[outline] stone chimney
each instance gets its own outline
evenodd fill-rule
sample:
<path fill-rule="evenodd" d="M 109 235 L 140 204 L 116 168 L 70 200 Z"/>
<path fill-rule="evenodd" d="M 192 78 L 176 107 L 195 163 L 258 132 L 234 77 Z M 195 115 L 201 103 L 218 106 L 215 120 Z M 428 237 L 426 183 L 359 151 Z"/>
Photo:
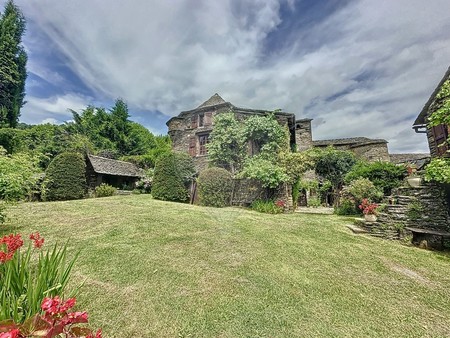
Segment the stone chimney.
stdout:
<path fill-rule="evenodd" d="M 299 152 L 307 150 L 313 147 L 312 136 L 311 123 L 312 119 L 300 119 L 295 121 L 295 142 L 296 140 L 297 149 Z"/>

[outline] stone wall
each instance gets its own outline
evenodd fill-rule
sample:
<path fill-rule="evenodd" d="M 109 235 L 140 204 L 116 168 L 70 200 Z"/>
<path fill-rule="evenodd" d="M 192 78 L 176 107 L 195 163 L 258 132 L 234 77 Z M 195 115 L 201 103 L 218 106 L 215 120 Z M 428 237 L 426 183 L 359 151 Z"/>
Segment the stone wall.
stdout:
<path fill-rule="evenodd" d="M 313 120 L 309 119 L 302 119 L 300 120 L 296 120 L 295 123 L 295 139 L 298 151 L 305 151 L 313 147 L 312 134 L 311 121 Z"/>
<path fill-rule="evenodd" d="M 388 151 L 387 144 L 379 143 L 373 143 L 375 144 L 370 144 L 358 146 L 350 147 L 352 148 L 348 149 L 355 153 L 358 158 L 362 158 L 370 162 L 380 161 L 384 161 L 389 162 L 390 158 Z"/>
<path fill-rule="evenodd" d="M 416 188 L 405 186 L 395 189 L 390 199 L 393 204 L 388 205 L 385 212 L 379 215 L 379 221 L 385 224 L 401 224 L 406 227 L 410 227 L 440 231 L 450 231 L 450 225 L 449 208 L 445 191 L 442 186 L 428 183 Z"/>
<path fill-rule="evenodd" d="M 262 200 L 267 200 L 272 199 L 276 201 L 281 200 L 285 202 L 285 212 L 293 211 L 292 188 L 289 184 L 283 184 L 279 187 L 275 189 L 270 189 L 262 187 L 259 181 L 251 179 L 234 179 L 234 184 L 231 202 L 232 206 L 243 206 L 247 207 L 254 201 L 259 199 Z"/>

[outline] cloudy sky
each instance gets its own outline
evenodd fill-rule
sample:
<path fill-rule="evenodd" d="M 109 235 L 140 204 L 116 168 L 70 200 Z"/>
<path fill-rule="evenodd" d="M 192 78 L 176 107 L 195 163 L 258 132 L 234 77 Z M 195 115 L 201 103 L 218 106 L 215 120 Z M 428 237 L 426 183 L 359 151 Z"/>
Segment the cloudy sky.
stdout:
<path fill-rule="evenodd" d="M 411 128 L 412 123 L 450 64 L 450 0 L 444 0 L 225 0 L 116 1 L 98 0 L 16 0 L 27 20 L 27 31 L 24 41 L 29 57 L 26 105 L 22 111 L 21 121 L 28 123 L 63 122 L 71 118 L 68 108 L 79 110 L 90 104 L 110 108 L 118 96 L 128 103 L 132 120 L 141 123 L 155 133 L 166 134 L 166 120 L 184 110 L 193 109 L 217 92 L 227 101 L 241 107 L 284 110 L 295 113 L 298 118 L 313 118 L 313 139 L 363 136 L 388 139 L 390 152 L 419 152 L 428 151 L 424 134 L 415 134 Z"/>

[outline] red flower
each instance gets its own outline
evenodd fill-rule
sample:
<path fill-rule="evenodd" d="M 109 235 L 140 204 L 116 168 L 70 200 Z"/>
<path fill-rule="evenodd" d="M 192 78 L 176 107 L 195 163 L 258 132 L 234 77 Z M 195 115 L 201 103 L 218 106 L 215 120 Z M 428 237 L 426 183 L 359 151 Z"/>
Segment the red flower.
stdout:
<path fill-rule="evenodd" d="M 94 334 L 90 334 L 85 337 L 87 338 L 102 338 L 102 331 L 100 328 L 96 333 L 95 337 L 92 335 Z"/>
<path fill-rule="evenodd" d="M 378 205 L 374 203 L 370 203 L 368 199 L 363 199 L 361 204 L 359 205 L 359 209 L 361 209 L 365 215 L 372 214 L 376 214 L 376 210 L 378 207 Z"/>
<path fill-rule="evenodd" d="M 8 332 L 0 333 L 0 338 L 18 338 L 20 337 L 20 333 L 19 329 L 14 329 Z"/>
<path fill-rule="evenodd" d="M 22 246 L 23 246 L 23 241 L 20 234 L 14 235 L 15 234 L 10 234 L 5 236 L 0 239 L 0 245 L 5 244 L 6 246 L 6 252 L 4 251 L 0 251 L 0 263 L 4 263 L 12 259 L 14 255 L 15 252 Z"/>
<path fill-rule="evenodd" d="M 34 233 L 30 234 L 29 238 L 34 241 L 34 247 L 36 248 L 40 248 L 42 247 L 44 242 L 44 238 L 41 238 L 41 234 L 40 236 L 39 232 Z"/>
<path fill-rule="evenodd" d="M 282 208 L 286 207 L 285 206 L 285 202 L 282 200 L 277 200 L 275 203 L 276 206 Z"/>

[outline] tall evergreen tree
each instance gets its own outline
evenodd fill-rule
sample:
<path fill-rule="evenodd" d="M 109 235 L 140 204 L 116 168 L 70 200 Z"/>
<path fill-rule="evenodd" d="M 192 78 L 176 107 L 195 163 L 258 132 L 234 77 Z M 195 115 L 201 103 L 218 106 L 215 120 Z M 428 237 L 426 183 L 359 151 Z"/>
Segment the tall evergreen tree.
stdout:
<path fill-rule="evenodd" d="M 13 1 L 9 0 L 6 4 L 3 14 L 0 15 L 0 127 L 15 127 L 17 126 L 21 108 L 24 104 L 26 72 L 27 55 L 21 43 L 26 24 L 25 19 L 19 8 L 15 5 Z"/>

